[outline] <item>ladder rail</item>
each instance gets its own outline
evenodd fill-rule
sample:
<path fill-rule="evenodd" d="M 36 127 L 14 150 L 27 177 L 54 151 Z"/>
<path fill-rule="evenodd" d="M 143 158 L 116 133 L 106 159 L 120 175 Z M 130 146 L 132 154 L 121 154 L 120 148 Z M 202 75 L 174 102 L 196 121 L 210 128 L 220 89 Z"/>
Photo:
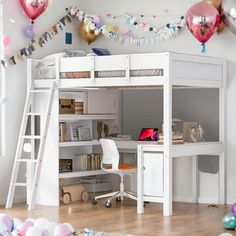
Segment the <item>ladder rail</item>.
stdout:
<path fill-rule="evenodd" d="M 46 116 L 42 123 L 44 123 L 40 137 L 40 142 L 39 146 L 38 155 L 35 159 L 35 150 L 34 143 L 31 152 L 30 159 L 24 159 L 22 156 L 24 140 L 28 139 L 31 140 L 31 146 L 37 136 L 39 135 L 35 135 L 34 125 L 35 127 L 35 121 L 32 122 L 32 115 L 31 118 L 31 135 L 26 135 L 27 124 L 29 115 L 28 114 L 35 112 L 34 101 L 35 100 L 33 90 L 32 82 L 27 90 L 27 94 L 23 114 L 23 118 L 21 124 L 14 162 L 13 167 L 8 194 L 6 205 L 6 208 L 10 208 L 12 207 L 15 190 L 16 186 L 20 187 L 27 186 L 27 204 L 29 204 L 28 210 L 33 209 L 35 202 L 36 195 L 37 191 L 37 187 L 40 175 L 42 162 L 43 158 L 47 132 L 48 132 L 49 122 L 53 101 L 56 84 L 54 80 L 51 85 L 49 90 L 44 92 L 49 92 L 49 94 L 46 109 Z M 27 171 L 31 169 L 30 176 L 27 176 L 27 181 L 24 183 L 17 182 L 18 175 L 20 166 L 23 163 L 27 163 Z M 29 177 L 31 177 L 32 181 L 29 181 Z"/>
<path fill-rule="evenodd" d="M 19 169 L 19 162 L 16 161 L 21 157 L 22 153 L 22 149 L 21 148 L 23 145 L 24 140 L 21 137 L 23 133 L 24 132 L 26 131 L 27 121 L 28 120 L 24 117 L 23 117 L 19 133 L 18 140 L 15 157 L 13 167 L 10 183 L 6 205 L 6 208 L 11 208 L 15 191 L 15 186 L 12 184 L 15 183 L 18 175 Z M 30 106 L 30 92 L 31 86 L 29 86 L 27 93 L 24 107 L 23 116 L 24 116 L 25 113 L 29 112 Z"/>
<path fill-rule="evenodd" d="M 38 161 L 35 168 L 35 172 L 33 181 L 32 186 L 31 198 L 30 199 L 28 209 L 29 210 L 33 209 L 35 205 L 35 202 L 37 191 L 39 179 L 41 172 L 42 163 L 44 152 L 46 140 L 46 136 L 48 131 L 49 123 L 51 112 L 53 101 L 55 86 L 55 82 L 53 82 L 51 87 L 49 97 L 47 106 L 46 111 L 46 115 L 43 129 L 41 142 L 39 147 L 38 156 Z"/>

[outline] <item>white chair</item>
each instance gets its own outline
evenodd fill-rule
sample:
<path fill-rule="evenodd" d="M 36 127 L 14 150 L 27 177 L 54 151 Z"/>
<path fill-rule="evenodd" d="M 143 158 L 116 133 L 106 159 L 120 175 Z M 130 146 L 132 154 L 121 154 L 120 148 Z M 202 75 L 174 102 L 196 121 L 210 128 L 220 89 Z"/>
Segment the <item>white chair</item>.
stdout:
<path fill-rule="evenodd" d="M 126 175 L 130 175 L 136 173 L 137 169 L 137 167 L 133 165 L 125 164 L 119 164 L 119 153 L 115 143 L 114 140 L 108 139 L 100 139 L 100 141 L 103 153 L 101 164 L 101 169 L 105 171 L 106 172 L 113 174 L 120 175 L 121 180 L 120 183 L 120 190 L 115 192 L 110 193 L 98 196 L 96 196 L 92 204 L 96 204 L 99 199 L 105 198 L 109 198 L 106 204 L 106 207 L 110 208 L 112 205 L 111 200 L 116 199 L 124 200 L 124 197 L 130 198 L 134 200 L 137 200 L 137 198 L 132 192 L 124 190 L 124 176 Z"/>

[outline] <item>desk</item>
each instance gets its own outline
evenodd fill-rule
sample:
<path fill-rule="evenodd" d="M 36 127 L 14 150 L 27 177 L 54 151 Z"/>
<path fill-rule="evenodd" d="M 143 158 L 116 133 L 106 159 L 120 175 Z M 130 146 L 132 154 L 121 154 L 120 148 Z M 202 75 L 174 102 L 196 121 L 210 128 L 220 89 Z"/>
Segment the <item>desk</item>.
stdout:
<path fill-rule="evenodd" d="M 138 188 L 138 192 L 137 213 L 144 213 L 144 206 L 143 208 L 144 201 L 161 202 L 163 203 L 163 215 L 168 216 L 172 215 L 172 159 L 180 157 L 191 157 L 193 161 L 192 164 L 192 171 L 193 179 L 192 183 L 193 195 L 193 202 L 197 203 L 198 191 L 198 155 L 219 155 L 219 188 L 218 201 L 221 205 L 225 203 L 225 173 L 224 150 L 224 144 L 221 142 L 206 142 L 202 143 L 188 143 L 176 145 L 171 145 L 171 150 L 169 155 L 166 154 L 164 150 L 164 145 L 138 145 L 138 178 L 137 182 Z M 163 196 L 144 196 L 144 184 L 144 159 L 146 153 L 152 153 L 155 158 L 155 154 L 162 152 L 164 157 L 163 167 L 164 173 L 164 192 Z"/>

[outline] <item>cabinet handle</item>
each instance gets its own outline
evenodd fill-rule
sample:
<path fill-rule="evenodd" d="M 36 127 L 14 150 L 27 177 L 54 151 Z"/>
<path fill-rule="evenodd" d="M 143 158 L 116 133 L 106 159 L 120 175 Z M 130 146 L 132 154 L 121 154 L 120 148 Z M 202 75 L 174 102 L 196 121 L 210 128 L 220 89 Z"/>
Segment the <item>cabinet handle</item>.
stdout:
<path fill-rule="evenodd" d="M 146 170 L 146 168 L 147 167 L 143 166 L 143 170 Z"/>

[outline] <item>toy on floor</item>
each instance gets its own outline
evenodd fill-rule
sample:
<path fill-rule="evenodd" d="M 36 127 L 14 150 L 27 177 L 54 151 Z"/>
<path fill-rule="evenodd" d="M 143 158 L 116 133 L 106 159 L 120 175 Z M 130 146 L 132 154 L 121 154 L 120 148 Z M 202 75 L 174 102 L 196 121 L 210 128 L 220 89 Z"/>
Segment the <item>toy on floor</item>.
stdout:
<path fill-rule="evenodd" d="M 72 184 L 68 185 L 60 185 L 61 191 L 61 200 L 65 205 L 69 204 L 73 201 L 88 201 L 88 193 L 82 184 Z"/>

